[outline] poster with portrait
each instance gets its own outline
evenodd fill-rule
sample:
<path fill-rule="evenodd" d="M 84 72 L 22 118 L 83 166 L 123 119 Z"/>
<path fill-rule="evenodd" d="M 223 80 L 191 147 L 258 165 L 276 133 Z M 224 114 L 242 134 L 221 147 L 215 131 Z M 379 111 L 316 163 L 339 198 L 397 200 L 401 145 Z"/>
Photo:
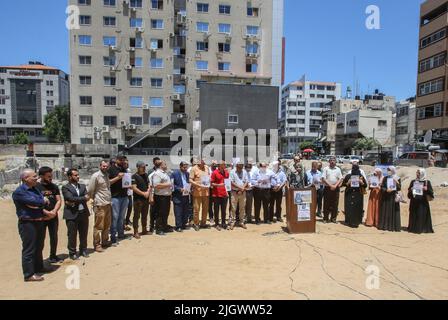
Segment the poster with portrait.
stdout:
<path fill-rule="evenodd" d="M 298 221 L 302 222 L 305 221 L 311 221 L 311 204 L 309 203 L 304 203 L 297 206 L 298 217 Z"/>
<path fill-rule="evenodd" d="M 295 191 L 294 194 L 294 202 L 296 205 L 307 204 L 305 203 L 311 204 L 312 200 L 312 191 L 310 190 L 306 190 L 308 191 Z"/>
<path fill-rule="evenodd" d="M 122 188 L 130 188 L 132 185 L 132 174 L 130 173 L 124 173 L 124 175 L 122 179 Z"/>

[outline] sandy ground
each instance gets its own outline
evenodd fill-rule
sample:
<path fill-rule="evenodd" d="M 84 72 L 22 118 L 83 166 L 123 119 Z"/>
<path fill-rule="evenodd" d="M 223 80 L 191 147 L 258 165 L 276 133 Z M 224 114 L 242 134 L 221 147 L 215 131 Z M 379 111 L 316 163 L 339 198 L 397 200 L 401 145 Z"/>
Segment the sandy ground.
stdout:
<path fill-rule="evenodd" d="M 395 299 L 448 299 L 448 211 L 448 190 L 437 189 L 438 197 L 432 204 L 435 235 L 413 235 L 406 232 L 388 233 L 365 227 L 353 230 L 339 224 L 326 225 L 318 223 L 316 234 L 304 235 L 287 235 L 280 224 L 257 226 L 250 225 L 248 230 L 223 231 L 207 230 L 199 232 L 189 231 L 182 234 L 171 234 L 167 237 L 147 236 L 139 240 L 128 240 L 102 254 L 92 254 L 90 258 L 72 262 L 67 260 L 41 283 L 25 284 L 22 279 L 20 259 L 21 242 L 18 235 L 13 203 L 9 201 L 0 201 L 0 264 L 0 299 L 192 299 L 197 300 L 220 299 Z M 66 289 L 67 266 L 78 265 L 81 274 L 79 291 Z M 366 267 L 375 265 L 380 272 L 379 289 L 370 290 L 366 288 Z M 59 253 L 66 258 L 66 229 L 63 221 L 60 225 Z M 408 212 L 405 204 L 402 209 L 402 225 L 407 226 Z M 44 255 L 48 257 L 48 238 Z M 88 243 L 91 247 L 91 234 Z"/>

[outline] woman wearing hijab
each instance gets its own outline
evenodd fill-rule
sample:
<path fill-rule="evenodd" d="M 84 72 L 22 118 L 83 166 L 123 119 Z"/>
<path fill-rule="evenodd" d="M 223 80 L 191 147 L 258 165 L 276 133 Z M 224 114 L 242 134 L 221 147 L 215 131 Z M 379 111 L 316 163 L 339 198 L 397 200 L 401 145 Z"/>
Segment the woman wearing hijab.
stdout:
<path fill-rule="evenodd" d="M 367 216 L 366 220 L 365 225 L 369 227 L 374 227 L 378 228 L 379 220 L 379 216 L 381 200 L 381 187 L 383 178 L 382 169 L 377 168 L 374 172 L 369 185 L 370 193 L 368 204 Z"/>
<path fill-rule="evenodd" d="M 426 233 L 434 233 L 431 216 L 431 212 L 429 202 L 434 199 L 434 194 L 431 183 L 426 177 L 426 171 L 423 169 L 418 169 L 416 179 L 411 182 L 408 192 L 408 197 L 410 200 L 410 209 L 408 232 L 419 234 Z"/>
<path fill-rule="evenodd" d="M 344 210 L 345 212 L 345 223 L 352 228 L 358 228 L 362 222 L 364 211 L 364 193 L 367 183 L 360 169 L 358 162 L 353 162 L 352 169 L 350 173 L 346 176 L 342 185 L 346 187 L 345 192 Z"/>
<path fill-rule="evenodd" d="M 400 204 L 399 200 L 397 203 L 397 193 L 401 191 L 401 180 L 396 174 L 396 167 L 390 166 L 387 171 L 388 171 L 387 177 L 384 177 L 381 186 L 381 200 L 379 220 L 378 229 L 386 231 L 401 232 Z"/>

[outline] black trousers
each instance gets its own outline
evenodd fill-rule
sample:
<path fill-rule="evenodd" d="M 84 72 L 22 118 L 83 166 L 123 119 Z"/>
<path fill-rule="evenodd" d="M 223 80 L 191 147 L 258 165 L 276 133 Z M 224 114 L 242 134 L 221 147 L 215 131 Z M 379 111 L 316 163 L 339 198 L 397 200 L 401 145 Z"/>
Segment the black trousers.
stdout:
<path fill-rule="evenodd" d="M 220 220 L 219 213 L 221 209 L 221 224 L 224 225 L 226 224 L 226 213 L 227 205 L 228 201 L 229 201 L 227 197 L 223 198 L 218 197 L 214 197 L 213 199 L 214 207 L 214 221 L 216 225 L 220 225 Z"/>
<path fill-rule="evenodd" d="M 171 196 L 166 196 L 154 195 L 155 205 L 155 210 L 157 214 L 156 221 L 156 230 L 159 231 L 166 231 L 168 227 L 168 218 L 171 206 Z"/>
<path fill-rule="evenodd" d="M 19 221 L 18 226 L 19 233 L 22 241 L 22 266 L 24 278 L 25 279 L 29 278 L 43 269 L 43 255 L 42 253 L 44 245 L 45 235 L 45 227 L 44 222 Z"/>
<path fill-rule="evenodd" d="M 270 197 L 270 204 L 269 213 L 270 213 L 269 218 L 270 222 L 274 220 L 274 214 L 278 221 L 282 218 L 282 209 L 283 191 L 281 190 L 277 192 L 271 190 Z"/>
<path fill-rule="evenodd" d="M 270 189 L 263 189 L 255 188 L 254 191 L 254 202 L 255 216 L 255 220 L 256 222 L 260 222 L 260 214 L 261 208 L 263 205 L 263 214 L 264 222 L 266 222 L 270 221 L 269 219 L 269 215 L 270 193 Z"/>
<path fill-rule="evenodd" d="M 77 241 L 77 237 L 79 233 L 79 251 L 82 252 L 87 250 L 87 242 L 89 226 L 89 217 L 86 211 L 78 214 L 77 218 L 73 220 L 66 220 L 68 240 L 68 248 L 69 254 L 74 255 L 76 254 Z"/>
<path fill-rule="evenodd" d="M 323 200 L 324 196 L 324 188 L 319 188 L 321 189 L 317 190 L 317 213 L 320 214 L 322 213 Z"/>
<path fill-rule="evenodd" d="M 214 209 L 212 193 L 212 188 L 210 188 L 209 203 L 209 218 L 210 220 L 214 219 Z"/>
<path fill-rule="evenodd" d="M 57 254 L 58 234 L 59 218 L 57 217 L 53 219 L 45 222 L 44 223 L 45 227 L 44 232 L 44 242 L 45 240 L 46 235 L 46 231 L 48 228 L 48 232 L 50 241 L 50 257 L 55 257 Z"/>

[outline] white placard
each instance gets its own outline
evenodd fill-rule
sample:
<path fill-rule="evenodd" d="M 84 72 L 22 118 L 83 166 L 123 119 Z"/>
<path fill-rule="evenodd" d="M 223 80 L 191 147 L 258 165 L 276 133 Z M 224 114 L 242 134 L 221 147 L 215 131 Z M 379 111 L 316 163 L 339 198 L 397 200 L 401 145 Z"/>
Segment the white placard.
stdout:
<path fill-rule="evenodd" d="M 210 177 L 207 175 L 202 175 L 201 180 L 201 185 L 205 187 L 210 187 L 211 183 L 210 182 Z"/>
<path fill-rule="evenodd" d="M 413 185 L 413 195 L 416 196 L 423 196 L 423 189 L 424 185 L 420 182 L 416 181 Z"/>
<path fill-rule="evenodd" d="M 355 175 L 351 176 L 351 187 L 354 188 L 359 188 L 360 186 L 360 177 L 358 175 Z"/>
<path fill-rule="evenodd" d="M 124 175 L 122 179 L 122 187 L 125 188 L 130 188 L 132 185 L 132 174 L 130 173 L 124 173 Z"/>
<path fill-rule="evenodd" d="M 370 186 L 373 187 L 378 187 L 379 185 L 379 180 L 377 176 L 374 176 L 370 177 Z"/>
<path fill-rule="evenodd" d="M 185 184 L 183 190 L 184 188 L 183 195 L 184 196 L 189 196 L 191 192 L 191 184 Z"/>
<path fill-rule="evenodd" d="M 394 190 L 394 192 L 397 188 L 396 183 L 394 179 L 395 178 L 388 178 L 387 181 L 387 188 L 390 190 Z"/>
<path fill-rule="evenodd" d="M 309 203 L 302 203 L 304 204 L 297 205 L 298 217 L 298 221 L 311 221 L 311 204 Z"/>
<path fill-rule="evenodd" d="M 260 187 L 264 188 L 268 188 L 270 185 L 270 178 L 269 176 L 265 174 L 261 174 L 259 179 L 259 183 Z"/>
<path fill-rule="evenodd" d="M 229 179 L 225 179 L 224 181 L 225 187 L 227 192 L 230 192 L 232 189 L 231 184 L 231 180 Z"/>
<path fill-rule="evenodd" d="M 309 191 L 298 191 L 294 192 L 294 202 L 296 205 L 300 205 L 308 203 L 309 205 L 312 201 L 312 194 L 311 190 L 307 190 Z"/>

